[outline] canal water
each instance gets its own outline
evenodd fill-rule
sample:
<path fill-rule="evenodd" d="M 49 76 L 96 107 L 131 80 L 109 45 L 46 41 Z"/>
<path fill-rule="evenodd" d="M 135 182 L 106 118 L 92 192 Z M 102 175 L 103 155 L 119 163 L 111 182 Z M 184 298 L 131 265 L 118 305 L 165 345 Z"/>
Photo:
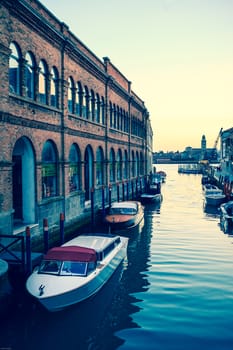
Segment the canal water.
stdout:
<path fill-rule="evenodd" d="M 160 208 L 155 206 L 146 206 L 144 225 L 140 232 L 136 232 L 130 239 L 128 249 L 128 258 L 116 272 L 113 277 L 95 297 L 79 305 L 58 313 L 49 313 L 30 299 L 27 294 L 19 296 L 17 305 L 1 319 L 0 338 L 0 349 L 17 350 L 124 350 L 233 350 L 233 235 L 226 234 L 220 229 L 218 212 L 206 210 L 203 206 L 203 197 L 201 185 L 201 175 L 178 174 L 177 165 L 158 165 L 156 170 L 164 170 L 167 174 L 166 183 L 162 185 L 163 201 Z"/>

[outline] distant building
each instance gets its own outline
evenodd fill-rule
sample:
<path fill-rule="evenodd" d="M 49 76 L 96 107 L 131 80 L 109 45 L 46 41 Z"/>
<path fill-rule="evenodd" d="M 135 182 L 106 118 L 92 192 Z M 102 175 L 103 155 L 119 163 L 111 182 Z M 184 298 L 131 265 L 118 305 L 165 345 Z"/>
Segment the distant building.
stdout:
<path fill-rule="evenodd" d="M 198 162 L 201 160 L 207 160 L 211 162 L 213 162 L 217 161 L 217 153 L 215 148 L 207 148 L 207 143 L 205 135 L 203 135 L 201 139 L 201 147 L 199 148 L 193 148 L 189 146 L 185 148 L 186 149 L 182 152 L 166 152 L 168 153 L 160 152 L 156 153 L 156 151 L 153 155 L 153 159 L 154 163 L 160 163 L 165 162 L 163 163 L 174 162 L 178 163 L 183 162 Z"/>

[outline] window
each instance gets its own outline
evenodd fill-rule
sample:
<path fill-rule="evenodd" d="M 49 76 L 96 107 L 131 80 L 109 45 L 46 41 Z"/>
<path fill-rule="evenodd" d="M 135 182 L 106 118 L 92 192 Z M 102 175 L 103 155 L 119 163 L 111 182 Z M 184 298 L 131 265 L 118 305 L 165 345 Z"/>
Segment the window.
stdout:
<path fill-rule="evenodd" d="M 74 93 L 75 89 L 73 79 L 70 77 L 68 81 L 69 86 L 68 87 L 68 109 L 69 113 L 74 113 L 74 108 L 75 100 Z"/>
<path fill-rule="evenodd" d="M 81 187 L 81 170 L 80 153 L 77 146 L 74 144 L 72 144 L 70 149 L 69 156 L 69 188 L 70 192 L 73 192 L 79 190 Z"/>
<path fill-rule="evenodd" d="M 118 150 L 117 157 L 117 179 L 118 181 L 122 180 L 122 155 L 121 150 Z"/>
<path fill-rule="evenodd" d="M 99 123 L 100 123 L 101 116 L 100 114 L 100 110 L 101 104 L 99 94 L 96 94 L 96 112 L 95 110 L 96 118 L 96 122 Z"/>
<path fill-rule="evenodd" d="M 109 170 L 109 174 L 110 182 L 114 182 L 115 180 L 115 154 L 113 149 L 111 149 L 110 152 L 110 157 Z"/>
<path fill-rule="evenodd" d="M 103 126 L 105 123 L 105 104 L 104 97 L 102 97 L 101 100 L 101 120 L 102 118 L 101 122 Z"/>
<path fill-rule="evenodd" d="M 58 106 L 58 72 L 56 68 L 57 67 L 53 67 L 51 71 L 51 77 L 50 94 L 50 105 L 57 108 Z"/>
<path fill-rule="evenodd" d="M 76 114 L 81 117 L 82 116 L 82 112 L 83 98 L 83 91 L 82 86 L 80 82 L 78 82 L 77 85 L 77 90 L 76 107 Z"/>
<path fill-rule="evenodd" d="M 55 147 L 55 145 L 51 142 L 53 141 L 47 141 L 44 146 L 43 148 L 42 155 L 42 198 L 52 197 L 57 195 L 57 153 Z"/>
<path fill-rule="evenodd" d="M 91 112 L 90 110 L 91 114 L 91 120 L 94 121 L 95 121 L 96 117 L 95 119 L 95 106 L 96 108 L 95 94 L 93 90 L 91 90 L 91 106 L 90 104 Z"/>
<path fill-rule="evenodd" d="M 131 176 L 134 177 L 135 175 L 135 162 L 134 151 L 132 151 L 131 156 L 132 154 L 131 159 Z"/>
<path fill-rule="evenodd" d="M 127 179 L 128 177 L 128 157 L 126 149 L 124 152 L 124 156 L 123 169 L 123 175 L 124 179 Z"/>
<path fill-rule="evenodd" d="M 21 91 L 21 87 L 20 64 L 20 60 L 21 56 L 20 51 L 17 45 L 13 43 L 12 42 L 10 46 L 11 52 L 9 63 L 9 91 L 12 93 L 20 95 Z"/>
<path fill-rule="evenodd" d="M 42 104 L 47 104 L 47 88 L 48 84 L 47 79 L 48 79 L 47 68 L 46 63 L 43 61 L 41 61 L 39 65 L 39 102 L 44 103 Z"/>
<path fill-rule="evenodd" d="M 96 185 L 102 185 L 103 183 L 104 165 L 104 160 L 103 151 L 101 147 L 98 147 L 96 154 Z"/>
<path fill-rule="evenodd" d="M 88 88 L 85 85 L 85 94 L 84 98 L 83 111 L 83 116 L 87 119 L 89 119 L 90 106 L 89 105 L 90 101 Z"/>
<path fill-rule="evenodd" d="M 113 109 L 111 101 L 109 104 L 110 121 L 110 126 L 112 129 L 113 125 Z"/>
<path fill-rule="evenodd" d="M 27 53 L 25 57 L 26 61 L 25 68 L 25 80 L 26 94 L 25 92 L 26 97 L 31 99 L 35 99 L 35 62 L 34 58 L 31 53 Z"/>

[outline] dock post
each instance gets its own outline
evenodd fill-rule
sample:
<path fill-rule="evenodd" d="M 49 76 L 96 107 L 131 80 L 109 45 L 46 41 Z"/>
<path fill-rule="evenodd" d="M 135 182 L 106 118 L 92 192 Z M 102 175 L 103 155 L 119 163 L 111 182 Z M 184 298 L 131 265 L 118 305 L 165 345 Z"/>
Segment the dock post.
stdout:
<path fill-rule="evenodd" d="M 129 182 L 127 180 L 126 184 L 127 188 L 127 200 L 129 200 Z"/>
<path fill-rule="evenodd" d="M 132 194 L 131 195 L 133 200 L 134 198 L 134 186 L 133 181 L 132 179 L 131 186 Z"/>
<path fill-rule="evenodd" d="M 112 191 L 111 185 L 109 185 L 109 207 L 111 207 L 111 189 Z"/>
<path fill-rule="evenodd" d="M 61 245 L 64 244 L 64 219 L 65 221 L 64 213 L 60 213 L 60 243 Z"/>
<path fill-rule="evenodd" d="M 31 252 L 31 241 L 30 228 L 28 225 L 26 228 L 26 273 L 29 274 L 31 273 L 32 269 Z"/>
<path fill-rule="evenodd" d="M 119 183 L 117 183 L 117 200 L 119 203 L 120 199 L 119 187 Z"/>
<path fill-rule="evenodd" d="M 92 187 L 91 190 L 91 221 L 92 227 L 94 227 L 95 221 L 94 209 L 95 205 L 94 200 L 94 187 Z"/>
<path fill-rule="evenodd" d="M 125 198 L 125 191 L 124 180 L 122 183 L 122 199 L 124 202 Z"/>
<path fill-rule="evenodd" d="M 44 218 L 43 221 L 43 225 L 44 241 L 44 253 L 46 254 L 49 248 L 49 239 L 48 226 L 48 222 L 47 218 Z"/>
<path fill-rule="evenodd" d="M 105 216 L 105 188 L 106 187 L 102 186 L 102 216 L 103 220 Z"/>

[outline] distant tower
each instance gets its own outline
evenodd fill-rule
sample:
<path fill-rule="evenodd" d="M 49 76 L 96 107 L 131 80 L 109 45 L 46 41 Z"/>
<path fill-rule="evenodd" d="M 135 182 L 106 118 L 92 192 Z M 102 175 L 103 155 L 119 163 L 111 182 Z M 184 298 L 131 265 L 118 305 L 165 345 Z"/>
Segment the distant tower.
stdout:
<path fill-rule="evenodd" d="M 206 149 L 206 140 L 205 135 L 202 135 L 201 142 L 201 148 L 204 152 Z"/>
<path fill-rule="evenodd" d="M 206 139 L 205 135 L 203 135 L 201 141 L 201 159 L 205 159 L 206 147 Z"/>

